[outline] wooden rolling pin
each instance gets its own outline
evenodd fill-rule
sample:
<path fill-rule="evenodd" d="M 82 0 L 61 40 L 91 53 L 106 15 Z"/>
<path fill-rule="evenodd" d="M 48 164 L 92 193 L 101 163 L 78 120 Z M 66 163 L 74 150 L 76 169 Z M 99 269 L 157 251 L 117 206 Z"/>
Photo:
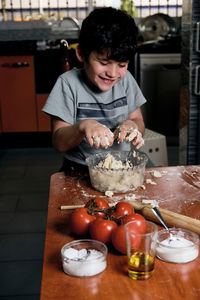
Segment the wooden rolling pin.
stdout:
<path fill-rule="evenodd" d="M 200 235 L 200 220 L 195 219 L 190 217 L 179 214 L 165 209 L 159 208 L 160 211 L 164 220 L 168 227 L 177 227 L 182 228 L 193 231 L 199 235 Z M 150 205 L 145 205 L 140 202 L 136 201 L 129 201 L 129 203 L 133 206 L 135 210 L 140 212 L 145 218 L 155 222 L 160 224 L 160 222 L 153 212 Z M 69 206 L 61 206 L 61 210 L 68 209 L 75 209 L 79 207 L 84 207 L 84 205 L 73 205 Z M 111 204 L 112 207 L 115 204 Z"/>

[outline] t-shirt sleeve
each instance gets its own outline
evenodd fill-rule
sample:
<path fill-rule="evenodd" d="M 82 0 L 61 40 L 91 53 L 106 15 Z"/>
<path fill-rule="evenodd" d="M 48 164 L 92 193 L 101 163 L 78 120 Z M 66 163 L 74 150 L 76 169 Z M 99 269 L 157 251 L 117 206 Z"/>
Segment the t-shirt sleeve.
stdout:
<path fill-rule="evenodd" d="M 75 122 L 74 118 L 75 112 L 75 103 L 74 99 L 73 94 L 67 81 L 66 81 L 60 76 L 57 80 L 42 110 L 42 111 L 51 115 L 54 116 L 58 117 L 64 121 L 69 123 L 73 125 Z"/>
<path fill-rule="evenodd" d="M 126 95 L 128 100 L 129 112 L 130 113 L 134 111 L 145 103 L 146 103 L 146 100 L 141 90 L 136 81 L 129 71 L 127 71 L 124 82 L 124 87 L 126 91 Z"/>

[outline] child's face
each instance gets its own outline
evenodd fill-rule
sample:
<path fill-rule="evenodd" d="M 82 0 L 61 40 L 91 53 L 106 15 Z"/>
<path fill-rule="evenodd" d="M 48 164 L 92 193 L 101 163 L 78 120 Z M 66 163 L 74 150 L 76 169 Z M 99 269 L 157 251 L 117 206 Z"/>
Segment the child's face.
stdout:
<path fill-rule="evenodd" d="M 118 82 L 125 76 L 128 66 L 128 62 L 118 62 L 107 58 L 106 52 L 105 54 L 101 54 L 95 51 L 91 52 L 91 53 L 87 62 L 84 61 L 84 67 L 86 75 L 90 83 L 97 87 L 102 91 L 107 91 L 109 90 Z"/>

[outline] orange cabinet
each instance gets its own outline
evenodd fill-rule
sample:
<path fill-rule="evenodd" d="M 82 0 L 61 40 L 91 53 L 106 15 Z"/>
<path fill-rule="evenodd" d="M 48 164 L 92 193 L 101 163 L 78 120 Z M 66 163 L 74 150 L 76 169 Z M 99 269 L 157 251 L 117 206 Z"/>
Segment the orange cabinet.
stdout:
<path fill-rule="evenodd" d="M 37 107 L 37 111 L 38 127 L 38 131 L 43 131 L 43 132 L 52 130 L 51 129 L 50 118 L 46 113 L 42 112 L 42 108 L 47 100 L 48 94 L 38 94 L 36 95 Z"/>
<path fill-rule="evenodd" d="M 34 73 L 33 56 L 0 56 L 0 98 L 1 128 L 2 132 L 30 132 L 38 130 L 37 125 L 36 100 L 35 92 Z"/>

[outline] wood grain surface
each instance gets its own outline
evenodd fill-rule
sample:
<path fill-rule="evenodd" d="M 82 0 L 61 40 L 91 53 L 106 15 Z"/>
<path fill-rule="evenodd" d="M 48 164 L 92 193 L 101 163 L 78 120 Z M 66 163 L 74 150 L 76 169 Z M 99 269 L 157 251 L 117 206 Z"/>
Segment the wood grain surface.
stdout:
<path fill-rule="evenodd" d="M 181 264 L 166 263 L 156 258 L 155 269 L 155 273 L 149 280 L 141 281 L 136 281 L 128 277 L 127 272 L 127 262 L 126 255 L 122 255 L 118 253 L 110 247 L 107 259 L 107 267 L 105 271 L 98 275 L 88 278 L 82 278 L 72 277 L 65 274 L 62 269 L 60 251 L 63 245 L 76 238 L 69 233 L 68 224 L 68 220 L 71 210 L 60 210 L 61 205 L 78 205 L 83 204 L 90 199 L 98 196 L 107 199 L 111 203 L 125 200 L 125 195 L 130 196 L 135 195 L 136 200 L 141 201 L 142 199 L 158 201 L 159 207 L 173 212 L 200 220 L 200 166 L 179 166 L 175 167 L 158 168 L 146 169 L 144 185 L 145 189 L 141 188 L 125 194 L 116 194 L 111 198 L 105 197 L 103 193 L 94 190 L 90 185 L 89 177 L 87 175 L 77 176 L 66 176 L 63 172 L 54 174 L 51 176 L 48 212 L 46 236 L 41 291 L 41 300 L 54 299 L 98 299 L 109 300 L 113 299 L 142 300 L 148 299 L 149 300 L 182 300 L 180 299 L 193 300 L 200 299 L 200 286 L 199 282 L 200 274 L 200 256 L 195 260 L 189 263 Z M 168 172 L 159 178 L 156 178 L 151 175 L 152 170 L 164 171 Z M 155 182 L 155 185 L 145 183 L 147 178 Z"/>

